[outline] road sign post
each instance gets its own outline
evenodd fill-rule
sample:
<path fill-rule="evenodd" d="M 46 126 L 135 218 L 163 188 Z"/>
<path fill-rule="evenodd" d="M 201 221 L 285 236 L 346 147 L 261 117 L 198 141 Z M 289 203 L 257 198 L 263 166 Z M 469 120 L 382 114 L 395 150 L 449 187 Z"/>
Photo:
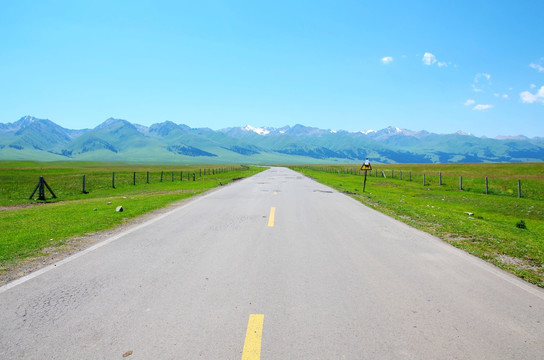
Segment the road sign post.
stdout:
<path fill-rule="evenodd" d="M 372 168 L 368 158 L 367 158 L 361 168 L 364 172 L 363 192 L 363 193 L 365 192 L 367 176 L 367 172 L 372 170 Z"/>

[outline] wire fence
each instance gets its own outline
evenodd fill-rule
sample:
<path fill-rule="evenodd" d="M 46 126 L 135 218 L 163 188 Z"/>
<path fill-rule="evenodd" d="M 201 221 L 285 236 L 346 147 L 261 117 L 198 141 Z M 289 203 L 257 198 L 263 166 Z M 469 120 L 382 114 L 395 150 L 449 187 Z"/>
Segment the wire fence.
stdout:
<path fill-rule="evenodd" d="M 506 174 L 502 173 L 485 176 L 465 172 L 461 175 L 448 170 L 444 171 L 426 171 L 384 168 L 374 165 L 372 170 L 367 170 L 367 178 L 376 181 L 387 181 L 400 183 L 407 182 L 418 184 L 428 189 L 438 188 L 442 190 L 471 192 L 489 195 L 508 196 L 514 196 L 520 198 L 528 198 L 538 200 L 544 200 L 544 174 L 538 171 L 531 173 L 519 173 L 517 177 L 511 173 Z M 364 176 L 365 171 L 355 167 L 321 166 L 309 166 L 302 167 L 341 176 Z"/>
<path fill-rule="evenodd" d="M 31 199 L 29 197 L 33 191 L 37 189 L 42 176 L 53 191 L 58 199 L 67 199 L 79 197 L 85 194 L 101 193 L 112 190 L 129 190 L 136 187 L 147 186 L 150 191 L 161 190 L 159 189 L 169 190 L 181 187 L 190 187 L 189 183 L 207 180 L 221 181 L 223 176 L 230 173 L 247 171 L 249 167 L 240 164 L 240 166 L 218 167 L 200 167 L 176 168 L 170 167 L 164 170 L 152 169 L 153 170 L 119 168 L 119 169 L 110 168 L 106 169 L 97 168 L 71 169 L 67 168 L 21 169 L 17 171 L 6 171 L 0 175 L 0 203 L 6 205 L 20 203 L 24 200 L 32 200 L 37 199 L 37 191 Z M 46 189 L 46 196 L 51 197 Z"/>

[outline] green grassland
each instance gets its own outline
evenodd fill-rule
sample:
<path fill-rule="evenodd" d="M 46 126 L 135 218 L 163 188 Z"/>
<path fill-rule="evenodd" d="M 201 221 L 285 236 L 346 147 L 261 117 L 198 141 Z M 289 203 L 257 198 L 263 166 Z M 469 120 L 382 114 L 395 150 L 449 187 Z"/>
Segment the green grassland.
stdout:
<path fill-rule="evenodd" d="M 434 235 L 453 245 L 490 262 L 544 288 L 544 163 L 522 163 L 518 164 L 465 164 L 393 165 L 373 166 L 372 175 L 367 176 L 366 188 L 363 194 L 363 177 L 359 166 L 319 166 L 291 167 L 298 171 L 355 198 L 369 206 Z M 521 181 L 522 197 L 518 198 L 517 180 Z M 488 196 L 485 193 L 485 179 L 487 175 L 489 184 Z M 463 176 L 463 190 L 459 190 L 459 176 Z M 439 185 L 439 173 L 442 173 L 442 185 Z M 521 220 L 527 228 L 522 228 Z M 425 173 L 425 186 L 422 182 Z"/>
<path fill-rule="evenodd" d="M 130 165 L 118 163 L 24 162 L 11 162 L 0 162 L 0 235 L 0 274 L 8 268 L 28 258 L 35 258 L 43 255 L 43 251 L 62 247 L 68 239 L 112 228 L 138 216 L 180 200 L 185 199 L 213 188 L 229 183 L 238 178 L 247 177 L 265 169 L 263 168 L 240 166 L 188 166 Z M 52 199 L 46 189 L 46 202 L 28 199 L 38 181 L 39 176 L 43 176 L 58 198 Z M 86 190 L 90 193 L 82 194 L 82 175 L 86 175 Z M 115 212 L 118 205 L 123 206 L 124 212 Z M 115 188 L 112 187 L 112 175 L 115 171 Z M 136 185 L 134 185 L 134 172 L 136 172 Z M 147 172 L 149 172 L 149 184 L 147 180 Z"/>

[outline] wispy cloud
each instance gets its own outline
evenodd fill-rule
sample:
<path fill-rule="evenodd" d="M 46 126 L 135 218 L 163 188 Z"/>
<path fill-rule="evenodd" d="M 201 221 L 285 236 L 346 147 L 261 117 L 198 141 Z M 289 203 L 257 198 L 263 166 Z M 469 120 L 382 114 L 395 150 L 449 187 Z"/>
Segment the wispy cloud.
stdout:
<path fill-rule="evenodd" d="M 385 56 L 387 57 L 383 57 L 381 60 L 382 63 L 387 65 L 388 64 L 389 64 L 394 61 L 393 57 L 389 56 Z"/>
<path fill-rule="evenodd" d="M 487 110 L 494 107 L 492 106 L 494 105 L 484 104 L 477 104 L 473 109 L 473 110 L 482 111 Z"/>
<path fill-rule="evenodd" d="M 472 85 L 473 91 L 478 92 L 484 92 L 484 91 L 482 87 L 489 84 L 491 77 L 491 75 L 487 73 L 478 73 L 475 77 Z"/>
<path fill-rule="evenodd" d="M 475 104 L 475 100 L 471 99 L 469 99 L 463 104 L 466 106 L 470 106 L 474 104 Z"/>
<path fill-rule="evenodd" d="M 429 66 L 437 62 L 436 56 L 434 54 L 427 52 L 425 53 L 424 54 L 422 60 L 423 64 Z"/>
<path fill-rule="evenodd" d="M 529 66 L 534 69 L 535 69 L 539 72 L 544 72 L 544 66 L 542 64 L 544 60 L 544 58 L 541 58 L 539 62 L 540 63 L 531 63 Z"/>
<path fill-rule="evenodd" d="M 523 103 L 532 103 L 539 102 L 544 103 L 544 86 L 543 86 L 534 94 L 529 91 L 525 91 L 521 93 L 520 92 L 520 97 Z"/>

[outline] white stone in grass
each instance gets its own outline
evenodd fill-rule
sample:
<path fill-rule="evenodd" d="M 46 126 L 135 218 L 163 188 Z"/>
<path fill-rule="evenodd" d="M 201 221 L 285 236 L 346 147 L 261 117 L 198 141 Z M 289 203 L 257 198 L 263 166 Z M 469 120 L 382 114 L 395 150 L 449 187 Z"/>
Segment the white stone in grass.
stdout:
<path fill-rule="evenodd" d="M 122 206 L 117 206 L 116 208 L 116 212 L 123 212 L 123 210 L 124 210 Z"/>

